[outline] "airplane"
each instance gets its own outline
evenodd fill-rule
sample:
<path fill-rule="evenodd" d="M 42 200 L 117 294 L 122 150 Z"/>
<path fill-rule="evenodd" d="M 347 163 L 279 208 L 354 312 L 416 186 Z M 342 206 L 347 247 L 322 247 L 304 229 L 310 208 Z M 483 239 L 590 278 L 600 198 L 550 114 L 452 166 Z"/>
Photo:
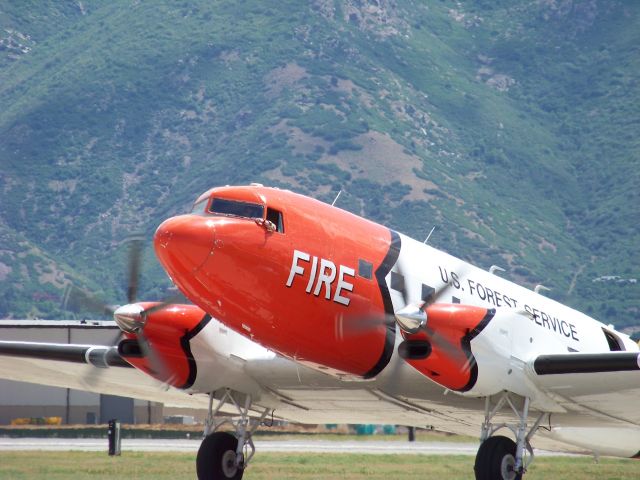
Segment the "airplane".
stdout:
<path fill-rule="evenodd" d="M 173 283 L 191 303 L 136 301 L 139 251 L 132 255 L 127 304 L 111 310 L 123 337 L 113 346 L 0 341 L 0 377 L 135 397 L 179 406 L 208 408 L 203 441 L 197 454 L 196 469 L 199 480 L 240 479 L 256 452 L 252 437 L 257 428 L 275 418 L 304 423 L 385 423 L 430 428 L 480 437 L 474 468 L 476 480 L 521 479 L 534 458 L 533 446 L 623 457 L 640 457 L 640 411 L 634 403 L 640 396 L 640 348 L 628 336 L 562 304 L 452 256 L 429 245 L 331 205 L 287 190 L 253 185 L 216 187 L 198 196 L 190 212 L 164 220 L 153 237 L 155 253 Z"/>

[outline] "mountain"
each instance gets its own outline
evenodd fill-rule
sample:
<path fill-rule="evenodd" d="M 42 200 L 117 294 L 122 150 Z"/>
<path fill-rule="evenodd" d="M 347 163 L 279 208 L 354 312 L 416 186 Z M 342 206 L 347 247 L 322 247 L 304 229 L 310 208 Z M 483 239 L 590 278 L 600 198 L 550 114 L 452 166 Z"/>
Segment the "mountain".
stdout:
<path fill-rule="evenodd" d="M 110 303 L 122 303 L 127 236 L 141 230 L 149 238 L 162 219 L 187 210 L 198 194 L 212 186 L 256 182 L 292 189 L 330 202 L 342 190 L 338 205 L 420 239 L 436 226 L 429 243 L 482 267 L 501 265 L 507 277 L 530 287 L 540 283 L 552 288 L 549 295 L 618 327 L 640 327 L 640 212 L 639 126 L 640 120 L 640 3 L 611 0 L 470 1 L 350 0 L 202 2 L 86 2 L 0 2 L 0 316 L 58 318 L 70 315 L 59 307 L 65 284 L 74 283 Z M 142 299 L 162 298 L 170 284 L 147 247 L 141 287 Z"/>

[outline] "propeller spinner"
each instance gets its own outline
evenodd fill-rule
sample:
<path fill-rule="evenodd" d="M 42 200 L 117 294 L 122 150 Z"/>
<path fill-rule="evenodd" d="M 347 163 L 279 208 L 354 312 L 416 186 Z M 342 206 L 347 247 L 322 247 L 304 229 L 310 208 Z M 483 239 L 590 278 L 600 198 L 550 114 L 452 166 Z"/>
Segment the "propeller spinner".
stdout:
<path fill-rule="evenodd" d="M 144 311 L 143 307 L 137 304 L 127 304 L 117 308 L 114 313 L 113 316 L 116 323 L 121 330 L 126 333 L 134 334 L 142 330 L 146 322 L 146 315 L 143 316 Z"/>

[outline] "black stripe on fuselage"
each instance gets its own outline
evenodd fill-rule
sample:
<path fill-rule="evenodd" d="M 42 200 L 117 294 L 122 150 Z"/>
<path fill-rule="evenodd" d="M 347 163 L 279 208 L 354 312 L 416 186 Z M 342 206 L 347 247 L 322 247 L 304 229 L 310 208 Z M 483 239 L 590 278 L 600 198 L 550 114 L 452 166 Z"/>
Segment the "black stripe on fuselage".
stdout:
<path fill-rule="evenodd" d="M 391 243 L 388 251 L 385 257 L 375 273 L 376 280 L 378 285 L 383 302 L 386 315 L 394 315 L 393 305 L 388 287 L 386 281 L 386 277 L 389 273 L 397 261 L 401 250 L 401 239 L 398 233 L 390 229 Z M 380 357 L 376 364 L 367 372 L 362 376 L 365 378 L 372 378 L 379 374 L 388 364 L 392 356 L 395 344 L 396 330 L 396 326 L 395 321 L 386 323 L 386 332 L 384 348 Z"/>
<path fill-rule="evenodd" d="M 593 354 L 589 353 L 576 353 L 549 355 L 542 355 L 536 358 L 534 362 L 534 371 L 540 375 L 587 373 L 626 371 L 631 371 L 640 370 L 640 354 L 637 352 L 609 352 Z"/>
<path fill-rule="evenodd" d="M 197 365 L 190 347 L 190 340 L 200 333 L 211 320 L 212 316 L 206 313 L 202 320 L 191 330 L 186 333 L 179 341 L 187 359 L 189 370 L 189 374 L 185 384 L 177 388 L 186 389 L 191 387 L 196 380 L 197 372 Z"/>
<path fill-rule="evenodd" d="M 473 388 L 473 387 L 477 381 L 478 373 L 478 368 L 477 363 L 471 349 L 470 344 L 473 339 L 482 332 L 482 331 L 489 323 L 495 315 L 496 311 L 495 309 L 488 309 L 484 318 L 461 339 L 461 346 L 466 356 L 471 367 L 469 374 L 470 376 L 468 383 L 457 391 L 466 392 Z"/>

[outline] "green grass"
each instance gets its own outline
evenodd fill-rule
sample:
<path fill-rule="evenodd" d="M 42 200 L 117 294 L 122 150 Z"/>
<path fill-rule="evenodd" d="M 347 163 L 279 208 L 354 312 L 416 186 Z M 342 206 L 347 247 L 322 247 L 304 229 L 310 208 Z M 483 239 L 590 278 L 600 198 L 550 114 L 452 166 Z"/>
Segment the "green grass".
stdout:
<path fill-rule="evenodd" d="M 472 478 L 473 456 L 390 455 L 338 454 L 294 454 L 258 453 L 244 477 L 245 480 L 290 479 L 366 479 L 370 480 L 444 478 L 451 480 Z M 5 480 L 40 479 L 54 480 L 73 479 L 111 480 L 117 478 L 161 480 L 165 479 L 194 478 L 195 466 L 195 455 L 178 453 L 151 453 L 129 452 L 120 457 L 112 458 L 103 453 L 83 452 L 0 452 L 0 478 Z M 591 458 L 538 458 L 525 477 L 529 480 L 553 478 L 557 480 L 592 479 L 624 479 L 637 478 L 640 474 L 640 463 L 632 460 L 605 459 L 596 465 Z"/>

